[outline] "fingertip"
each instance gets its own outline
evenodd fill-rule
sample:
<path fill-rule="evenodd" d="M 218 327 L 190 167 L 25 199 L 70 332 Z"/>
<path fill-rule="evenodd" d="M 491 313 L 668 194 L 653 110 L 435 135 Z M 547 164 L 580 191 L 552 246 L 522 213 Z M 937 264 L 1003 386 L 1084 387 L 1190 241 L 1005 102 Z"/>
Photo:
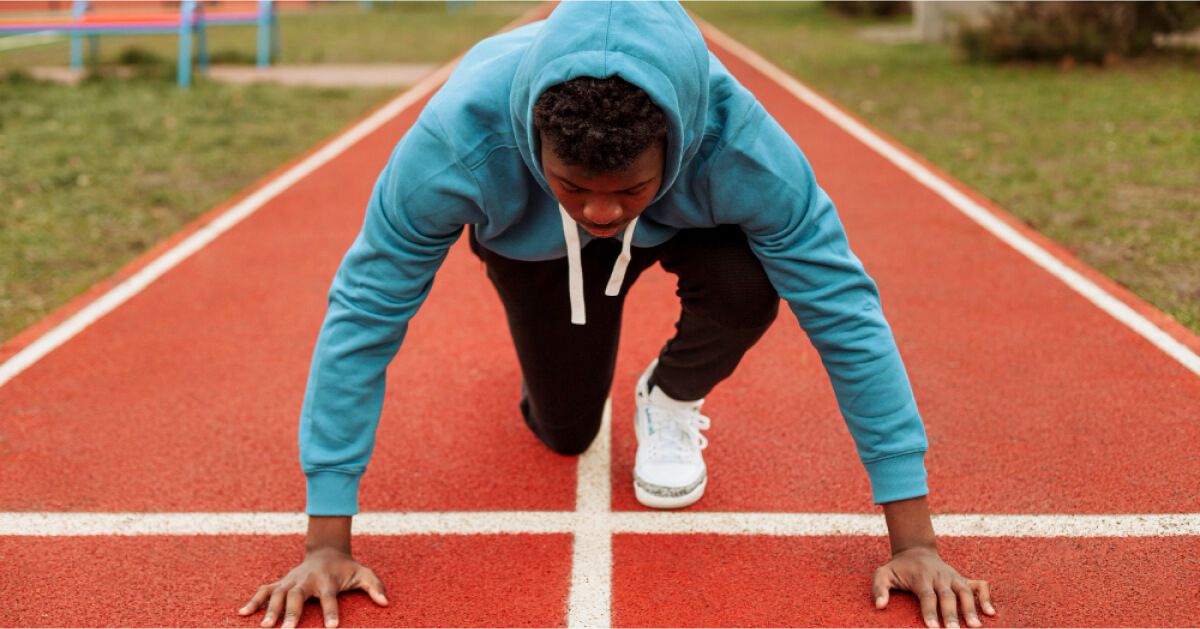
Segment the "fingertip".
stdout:
<path fill-rule="evenodd" d="M 886 596 L 880 596 L 876 598 L 875 603 L 877 609 L 882 609 L 886 607 L 887 601 Z"/>

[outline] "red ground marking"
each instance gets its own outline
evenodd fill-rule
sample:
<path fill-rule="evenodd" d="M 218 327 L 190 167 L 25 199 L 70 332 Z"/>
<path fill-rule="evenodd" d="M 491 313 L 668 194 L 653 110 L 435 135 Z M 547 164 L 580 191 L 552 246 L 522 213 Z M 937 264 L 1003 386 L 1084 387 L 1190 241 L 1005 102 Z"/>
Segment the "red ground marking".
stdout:
<path fill-rule="evenodd" d="M 659 626 L 875 626 L 924 627 L 915 595 L 893 590 L 887 609 L 875 610 L 871 595 L 873 572 L 890 558 L 886 540 L 860 537 L 790 537 L 622 535 L 614 536 L 613 623 L 618 626 L 654 627 Z M 1200 576 L 1200 537 L 1164 538 L 1046 538 L 1034 539 L 940 538 L 939 554 L 966 577 L 988 580 L 998 615 L 990 618 L 980 613 L 985 627 L 1195 626 L 1200 594 L 1195 585 Z"/>
<path fill-rule="evenodd" d="M 5 602 L 4 625 L 34 627 L 63 626 L 171 626 L 258 627 L 263 613 L 241 617 L 235 611 L 247 602 L 258 586 L 280 579 L 303 557 L 299 537 L 272 536 L 154 537 L 77 537 L 55 538 L 0 537 L 0 556 L 5 564 L 0 579 L 0 596 Z M 384 582 L 390 606 L 378 607 L 360 590 L 339 597 L 341 626 L 564 626 L 570 575 L 571 535 L 548 535 L 356 537 L 355 558 L 375 571 Z M 314 598 L 306 606 L 300 627 L 323 627 L 319 604 Z"/>
<path fill-rule="evenodd" d="M 926 419 L 931 445 L 928 463 L 935 512 L 1197 512 L 1200 496 L 1188 490 L 1200 467 L 1189 446 L 1200 441 L 1200 382 L 1191 373 L 988 234 L 908 177 L 735 59 L 725 58 L 805 149 L 842 214 L 855 249 L 878 281 Z M 0 510 L 296 510 L 302 506 L 302 479 L 296 467 L 295 422 L 329 280 L 358 227 L 372 183 L 392 147 L 416 114 L 413 108 L 284 194 L 113 313 L 0 389 L 0 451 L 12 462 L 0 487 Z M 390 391 L 372 469 L 363 482 L 363 508 L 376 510 L 571 509 L 574 503 L 574 461 L 548 453 L 526 432 L 515 411 L 519 373 L 498 303 L 476 260 L 456 246 L 389 374 Z M 732 378 L 714 391 L 705 410 L 715 418 L 707 454 L 713 481 L 699 510 L 872 511 L 868 486 L 816 356 L 787 311 Z M 634 380 L 668 336 L 677 308 L 671 277 L 653 270 L 633 289 L 614 392 L 614 508 L 638 508 L 628 487 L 633 455 L 631 390 Z"/>
<path fill-rule="evenodd" d="M 794 138 L 812 162 L 819 181 L 835 200 L 854 249 L 880 286 L 884 307 L 906 361 L 929 436 L 930 501 L 935 511 L 1021 513 L 1194 512 L 1200 509 L 1200 495 L 1188 489 L 1200 471 L 1193 444 L 1200 443 L 1200 378 L 959 213 L 945 201 L 738 59 L 724 54 L 721 59 L 758 97 Z M 720 511 L 871 511 L 869 488 L 817 357 L 786 309 L 768 335 L 750 352 L 736 373 L 713 392 L 704 410 L 715 419 L 706 456 L 712 478 L 705 498 L 694 509 Z M 652 353 L 669 337 L 676 305 L 667 294 L 674 279 L 665 275 L 654 291 L 637 287 L 628 304 L 625 345 L 643 348 L 636 359 L 618 363 L 614 407 L 614 509 L 639 509 L 629 488 L 634 449 L 629 390 Z"/>

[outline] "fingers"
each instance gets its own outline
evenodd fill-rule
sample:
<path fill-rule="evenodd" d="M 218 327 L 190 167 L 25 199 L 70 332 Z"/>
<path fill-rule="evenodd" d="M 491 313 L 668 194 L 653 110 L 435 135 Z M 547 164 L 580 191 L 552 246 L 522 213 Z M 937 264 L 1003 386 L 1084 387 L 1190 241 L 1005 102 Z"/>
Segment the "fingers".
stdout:
<path fill-rule="evenodd" d="M 325 628 L 334 628 L 338 626 L 339 618 L 337 600 L 337 592 L 331 587 L 319 589 L 319 597 L 325 620 Z"/>
<path fill-rule="evenodd" d="M 243 616 L 248 615 L 256 611 L 270 595 L 272 590 L 271 585 L 264 585 L 259 587 L 255 594 L 243 607 L 238 610 L 238 614 Z"/>
<path fill-rule="evenodd" d="M 885 608 L 888 602 L 890 589 L 892 585 L 891 572 L 882 567 L 875 571 L 872 589 L 872 593 L 877 610 Z"/>
<path fill-rule="evenodd" d="M 982 625 L 977 613 L 975 603 L 973 590 L 965 579 L 954 582 L 952 587 L 958 597 L 958 601 L 962 615 L 969 627 L 981 627 Z"/>
<path fill-rule="evenodd" d="M 362 567 L 356 576 L 356 585 L 367 592 L 376 604 L 382 606 L 386 606 L 390 603 L 386 597 L 384 587 L 382 582 L 379 578 L 370 568 Z"/>
<path fill-rule="evenodd" d="M 937 589 L 939 604 L 945 626 L 949 629 L 959 629 L 959 624 L 957 606 L 957 597 L 955 592 L 948 584 Z"/>
<path fill-rule="evenodd" d="M 987 582 L 983 580 L 969 580 L 968 583 L 973 592 L 978 596 L 980 602 L 980 606 L 987 615 L 994 615 L 997 613 L 991 601 L 990 590 Z"/>
<path fill-rule="evenodd" d="M 937 594 L 929 583 L 915 591 L 919 599 L 922 617 L 927 627 L 931 629 L 939 627 L 937 607 L 938 600 Z"/>
<path fill-rule="evenodd" d="M 295 629 L 302 612 L 304 603 L 308 596 L 303 587 L 297 585 L 288 590 L 286 600 L 286 611 L 281 629 Z"/>
<path fill-rule="evenodd" d="M 287 590 L 281 587 L 274 587 L 270 597 L 266 612 L 260 624 L 261 627 L 272 627 L 282 611 L 284 600 Z"/>

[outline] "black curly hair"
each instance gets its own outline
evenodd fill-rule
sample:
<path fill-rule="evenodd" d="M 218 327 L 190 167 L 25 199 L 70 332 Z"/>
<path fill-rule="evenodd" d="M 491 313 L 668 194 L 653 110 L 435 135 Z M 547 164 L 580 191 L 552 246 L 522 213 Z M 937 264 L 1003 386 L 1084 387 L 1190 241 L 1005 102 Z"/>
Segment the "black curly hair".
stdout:
<path fill-rule="evenodd" d="M 567 165 L 580 166 L 594 173 L 609 173 L 627 169 L 647 148 L 667 135 L 666 117 L 645 91 L 618 77 L 606 78 L 579 77 L 553 86 L 542 93 L 533 108 L 535 126 L 549 142 L 557 157 Z"/>

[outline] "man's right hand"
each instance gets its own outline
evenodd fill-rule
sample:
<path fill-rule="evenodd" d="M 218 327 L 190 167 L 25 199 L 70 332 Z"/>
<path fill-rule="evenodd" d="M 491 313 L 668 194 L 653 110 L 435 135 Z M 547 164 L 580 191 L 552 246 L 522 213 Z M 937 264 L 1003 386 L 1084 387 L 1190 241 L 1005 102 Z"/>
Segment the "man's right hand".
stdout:
<path fill-rule="evenodd" d="M 279 581 L 261 586 L 247 604 L 237 612 L 243 616 L 252 614 L 266 603 L 266 612 L 261 623 L 261 627 L 273 627 L 282 612 L 283 620 L 282 629 L 295 628 L 306 600 L 314 596 L 319 598 L 325 620 L 325 628 L 338 627 L 337 595 L 341 592 L 354 589 L 364 589 L 377 605 L 388 606 L 382 582 L 371 569 L 358 564 L 348 552 L 334 548 L 321 548 L 308 551 L 303 561 Z"/>

